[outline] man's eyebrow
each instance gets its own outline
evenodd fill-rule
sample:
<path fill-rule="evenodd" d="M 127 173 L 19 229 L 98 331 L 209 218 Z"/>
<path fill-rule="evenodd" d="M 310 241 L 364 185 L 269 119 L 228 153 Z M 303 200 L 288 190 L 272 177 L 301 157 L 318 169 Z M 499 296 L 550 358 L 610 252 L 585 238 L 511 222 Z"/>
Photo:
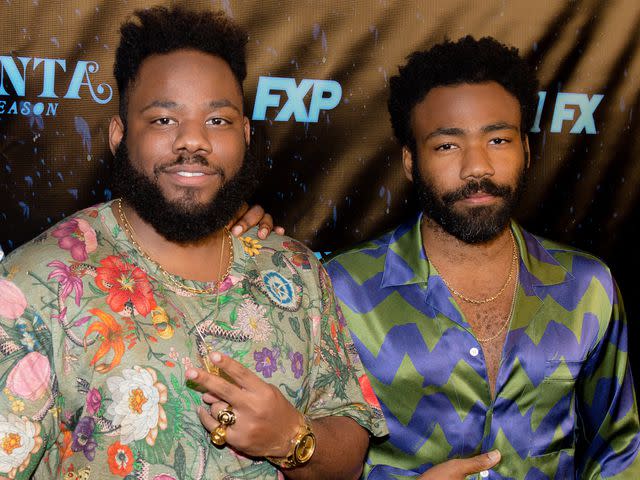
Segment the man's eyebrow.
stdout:
<path fill-rule="evenodd" d="M 518 126 L 511 124 L 507 122 L 498 122 L 498 123 L 487 125 L 480 130 L 484 133 L 490 133 L 495 131 L 504 130 L 514 130 L 519 133 L 520 129 Z"/>
<path fill-rule="evenodd" d="M 431 132 L 424 137 L 424 141 L 427 141 L 435 137 L 440 136 L 460 136 L 465 134 L 465 130 L 460 128 L 452 127 L 441 127 Z"/>
<path fill-rule="evenodd" d="M 178 103 L 168 100 L 155 100 L 141 109 L 141 114 L 147 110 L 153 108 L 162 108 L 174 110 L 180 107 Z M 219 100 L 214 100 L 208 103 L 208 107 L 211 109 L 216 109 L 226 107 L 232 108 L 241 113 L 240 109 L 228 99 L 221 99 Z"/>
<path fill-rule="evenodd" d="M 213 109 L 221 108 L 226 107 L 230 107 L 241 113 L 241 110 L 233 103 L 229 100 L 225 98 L 218 100 L 214 100 L 209 103 L 209 107 Z"/>
<path fill-rule="evenodd" d="M 155 100 L 141 109 L 141 113 L 142 113 L 152 108 L 159 108 L 174 109 L 178 108 L 178 104 L 175 102 L 167 100 Z"/>

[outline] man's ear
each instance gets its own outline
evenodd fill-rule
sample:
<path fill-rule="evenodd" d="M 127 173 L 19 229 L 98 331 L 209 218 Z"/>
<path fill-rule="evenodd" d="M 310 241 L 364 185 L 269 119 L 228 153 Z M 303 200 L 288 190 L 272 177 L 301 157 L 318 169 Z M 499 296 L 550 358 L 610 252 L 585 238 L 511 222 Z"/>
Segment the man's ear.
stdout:
<path fill-rule="evenodd" d="M 523 146 L 525 158 L 525 169 L 529 169 L 531 162 L 531 157 L 529 143 L 528 135 L 525 134 L 523 141 Z"/>
<path fill-rule="evenodd" d="M 243 124 L 245 140 L 247 146 L 251 145 L 250 144 L 251 133 L 250 122 L 247 116 L 244 116 L 243 120 Z"/>
<path fill-rule="evenodd" d="M 124 126 L 119 114 L 111 118 L 109 126 L 109 145 L 111 152 L 115 155 L 116 150 L 118 146 L 122 140 L 124 136 Z"/>
<path fill-rule="evenodd" d="M 413 155 L 411 151 L 407 146 L 402 146 L 402 159 L 404 172 L 406 177 L 409 181 L 413 181 Z"/>

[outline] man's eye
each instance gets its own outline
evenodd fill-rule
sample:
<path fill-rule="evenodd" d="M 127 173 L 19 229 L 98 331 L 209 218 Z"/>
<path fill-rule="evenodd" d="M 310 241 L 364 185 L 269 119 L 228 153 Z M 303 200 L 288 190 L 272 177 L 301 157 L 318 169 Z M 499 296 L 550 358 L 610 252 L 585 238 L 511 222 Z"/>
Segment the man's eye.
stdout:
<path fill-rule="evenodd" d="M 174 120 L 171 119 L 166 117 L 162 117 L 164 118 L 155 119 L 152 123 L 159 125 L 170 125 L 174 123 L 175 123 Z"/>
<path fill-rule="evenodd" d="M 438 151 L 447 151 L 452 150 L 455 146 L 454 144 L 450 143 L 446 143 L 444 144 L 438 145 L 435 150 Z"/>
<path fill-rule="evenodd" d="M 228 120 L 222 118 L 216 117 L 208 120 L 207 123 L 211 125 L 226 125 L 230 123 Z"/>
<path fill-rule="evenodd" d="M 509 143 L 509 140 L 504 138 L 495 138 L 490 141 L 490 144 L 496 145 L 500 145 L 504 144 Z"/>

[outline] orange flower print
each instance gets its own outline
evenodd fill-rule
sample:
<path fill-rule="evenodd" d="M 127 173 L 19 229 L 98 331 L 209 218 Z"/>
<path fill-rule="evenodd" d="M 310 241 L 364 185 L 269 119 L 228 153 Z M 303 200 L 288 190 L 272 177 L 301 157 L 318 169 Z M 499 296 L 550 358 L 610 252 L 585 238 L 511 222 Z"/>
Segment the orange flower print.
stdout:
<path fill-rule="evenodd" d="M 145 316 L 156 307 L 151 285 L 145 272 L 135 265 L 125 262 L 118 256 L 111 255 L 100 262 L 102 266 L 97 268 L 97 274 L 95 280 L 96 285 L 103 291 L 108 292 L 106 300 L 110 308 L 115 312 L 124 311 L 126 302 L 131 302 L 136 311 L 141 315 Z"/>
<path fill-rule="evenodd" d="M 125 347 L 122 328 L 112 316 L 99 309 L 90 309 L 89 312 L 93 315 L 97 316 L 99 320 L 92 323 L 87 329 L 85 333 L 85 341 L 87 336 L 94 332 L 98 334 L 102 337 L 102 342 L 91 361 L 89 365 L 94 366 L 97 372 L 104 373 L 109 371 L 119 364 L 124 353 Z M 95 364 L 104 357 L 111 350 L 113 350 L 113 356 L 110 364 L 103 363 Z"/>
<path fill-rule="evenodd" d="M 375 408 L 380 409 L 380 404 L 377 397 L 374 392 L 369 379 L 366 375 L 363 374 L 358 378 L 361 390 L 364 398 L 367 403 L 371 406 Z"/>
<path fill-rule="evenodd" d="M 133 453 L 129 447 L 120 443 L 121 442 L 117 441 L 109 447 L 107 452 L 108 454 L 108 463 L 111 473 L 118 476 L 125 477 L 131 473 L 133 469 L 134 463 Z"/>

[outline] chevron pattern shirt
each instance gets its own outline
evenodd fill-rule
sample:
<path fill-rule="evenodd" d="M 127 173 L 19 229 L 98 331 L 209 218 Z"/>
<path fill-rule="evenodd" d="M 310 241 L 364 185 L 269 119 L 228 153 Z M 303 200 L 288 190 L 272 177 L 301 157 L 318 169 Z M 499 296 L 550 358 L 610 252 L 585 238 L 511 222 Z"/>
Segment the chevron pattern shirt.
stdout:
<path fill-rule="evenodd" d="M 494 469 L 468 478 L 513 479 L 640 479 L 640 439 L 638 413 L 627 353 L 627 326 L 619 292 L 607 267 L 593 256 L 531 235 L 513 222 L 511 226 L 520 252 L 520 273 L 514 312 L 504 346 L 496 384 L 495 400 L 491 397 L 486 366 L 481 347 L 456 302 L 423 251 L 419 219 L 330 260 L 326 266 L 370 382 L 386 418 L 390 433 L 387 441 L 371 444 L 364 475 L 369 480 L 413 478 L 438 463 L 499 448 L 503 459 Z"/>

